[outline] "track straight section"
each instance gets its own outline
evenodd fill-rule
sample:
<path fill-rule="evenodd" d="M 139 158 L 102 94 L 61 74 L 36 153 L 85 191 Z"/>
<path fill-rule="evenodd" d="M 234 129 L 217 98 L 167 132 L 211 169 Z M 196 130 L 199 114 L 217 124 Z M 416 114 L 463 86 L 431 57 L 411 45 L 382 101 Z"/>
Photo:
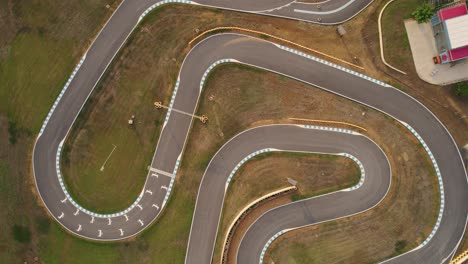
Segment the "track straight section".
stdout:
<path fill-rule="evenodd" d="M 439 263 L 450 255 L 457 246 L 464 231 L 468 208 L 462 204 L 468 199 L 466 174 L 457 146 L 446 129 L 432 113 L 413 98 L 382 82 L 334 64 L 264 40 L 237 34 L 219 34 L 204 39 L 191 50 L 183 62 L 144 188 L 136 201 L 124 211 L 111 214 L 98 214 L 81 207 L 67 192 L 60 174 L 60 156 L 62 145 L 82 107 L 105 71 L 136 26 L 149 11 L 168 3 L 196 4 L 248 12 L 330 24 L 344 21 L 354 16 L 369 4 L 372 0 L 360 1 L 332 0 L 321 3 L 323 12 L 317 13 L 294 12 L 297 3 L 287 0 L 232 1 L 218 0 L 202 0 L 197 3 L 179 0 L 158 2 L 150 0 L 124 0 L 98 35 L 80 62 L 54 104 L 46 119 L 34 146 L 33 167 L 37 187 L 41 198 L 52 216 L 71 233 L 88 239 L 108 241 L 123 239 L 138 234 L 153 222 L 164 208 L 174 183 L 193 118 L 186 115 L 171 114 L 171 108 L 194 114 L 206 75 L 215 65 L 227 62 L 242 63 L 287 76 L 332 92 L 383 112 L 402 122 L 415 131 L 427 148 L 440 175 L 443 205 L 438 223 L 429 239 L 416 250 L 390 261 L 409 263 Z M 251 227 L 242 241 L 238 256 L 239 263 L 258 263 L 267 243 L 273 235 L 291 229 L 353 214 L 372 208 L 385 196 L 390 184 L 390 170 L 386 157 L 370 139 L 355 133 L 344 133 L 330 129 L 314 129 L 297 126 L 278 125 L 251 129 L 234 138 L 221 148 L 208 166 L 201 184 L 186 256 L 186 263 L 210 263 L 226 186 L 230 165 L 243 160 L 245 154 L 269 148 L 291 151 L 303 151 L 333 153 L 347 152 L 362 162 L 367 177 L 359 188 L 334 193 L 277 208 L 265 214 Z M 301 4 L 301 8 L 315 9 L 314 5 Z M 360 198 L 364 193 L 368 200 L 364 203 Z M 198 225 L 202 219 L 206 221 L 201 229 Z M 217 186 L 207 192 L 207 185 Z M 343 204 L 336 203 L 344 197 Z M 321 138 L 320 143 L 312 138 Z"/>

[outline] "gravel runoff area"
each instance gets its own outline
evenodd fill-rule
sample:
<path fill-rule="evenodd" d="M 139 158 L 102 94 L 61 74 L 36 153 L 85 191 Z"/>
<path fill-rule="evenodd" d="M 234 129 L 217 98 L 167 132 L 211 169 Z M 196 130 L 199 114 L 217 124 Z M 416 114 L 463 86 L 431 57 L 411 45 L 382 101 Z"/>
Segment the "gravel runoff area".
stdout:
<path fill-rule="evenodd" d="M 459 82 L 464 80 L 468 80 L 468 59 L 460 60 L 453 67 L 449 64 L 434 64 L 432 60 L 433 56 L 437 55 L 437 50 L 435 41 L 430 23 L 425 23 L 419 24 L 414 20 L 405 20 L 405 26 L 410 44 L 415 67 L 418 75 L 421 79 L 429 83 L 437 85 L 445 85 Z"/>

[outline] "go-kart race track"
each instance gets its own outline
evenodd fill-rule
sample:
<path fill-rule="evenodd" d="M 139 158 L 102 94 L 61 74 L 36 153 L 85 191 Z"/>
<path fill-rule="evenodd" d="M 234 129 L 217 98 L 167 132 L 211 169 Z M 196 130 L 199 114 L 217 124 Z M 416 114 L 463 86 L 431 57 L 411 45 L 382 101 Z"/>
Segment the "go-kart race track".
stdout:
<path fill-rule="evenodd" d="M 33 169 L 37 187 L 41 198 L 52 216 L 69 232 L 87 239 L 107 241 L 124 239 L 137 234 L 153 223 L 165 205 L 173 186 L 193 119 L 170 109 L 175 109 L 194 114 L 205 78 L 213 66 L 226 62 L 246 64 L 287 76 L 318 87 L 383 112 L 404 124 L 423 145 L 432 160 L 438 176 L 441 193 L 441 204 L 439 218 L 430 236 L 416 249 L 387 261 L 394 263 L 445 263 L 450 261 L 464 233 L 468 210 L 467 174 L 457 146 L 448 131 L 430 111 L 412 97 L 382 82 L 311 56 L 271 42 L 244 35 L 225 33 L 207 37 L 194 46 L 187 55 L 181 68 L 144 188 L 132 206 L 123 211 L 105 215 L 91 212 L 77 204 L 67 192 L 60 174 L 60 155 L 63 143 L 81 109 L 97 83 L 139 21 L 151 10 L 170 1 L 124 0 L 100 32 L 75 70 L 54 104 L 44 123 L 35 145 L 33 155 Z M 206 169 L 198 194 L 186 256 L 186 263 L 210 263 L 227 185 L 237 164 L 253 153 L 266 149 L 352 155 L 362 165 L 363 181 L 356 187 L 274 208 L 260 217 L 248 230 L 241 242 L 237 257 L 237 263 L 259 263 L 271 239 L 288 230 L 356 214 L 373 208 L 384 198 L 391 184 L 391 170 L 386 156 L 373 141 L 364 136 L 349 130 L 281 124 L 254 128 L 241 133 L 226 143 L 215 155 Z M 329 24 L 347 21 L 368 6 L 373 1 L 331 0 L 322 3 L 319 12 L 314 4 L 304 4 L 281 0 L 246 1 L 205 0 L 196 2 L 178 1 L 173 2 L 202 5 Z M 172 211 L 178 208 L 165 208 Z"/>

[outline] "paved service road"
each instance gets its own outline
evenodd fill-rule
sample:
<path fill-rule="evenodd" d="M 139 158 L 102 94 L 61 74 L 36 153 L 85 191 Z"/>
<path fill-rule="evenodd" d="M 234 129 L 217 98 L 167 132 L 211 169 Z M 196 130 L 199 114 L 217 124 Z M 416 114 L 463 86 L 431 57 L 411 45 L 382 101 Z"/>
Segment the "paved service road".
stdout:
<path fill-rule="evenodd" d="M 201 89 L 200 85 L 206 70 L 217 61 L 229 59 L 286 75 L 301 81 L 309 83 L 375 108 L 411 125 L 421 136 L 434 155 L 443 177 L 445 207 L 439 228 L 429 243 L 420 249 L 395 259 L 395 261 L 409 263 L 439 263 L 454 250 L 463 234 L 468 209 L 464 204 L 468 197 L 466 175 L 457 147 L 446 129 L 425 107 L 407 95 L 378 81 L 360 77 L 345 70 L 295 54 L 278 45 L 262 40 L 235 34 L 221 34 L 207 38 L 193 48 L 184 61 L 170 107 L 190 113 L 194 113 Z M 168 113 L 153 159 L 146 183 L 139 197 L 132 206 L 124 211 L 107 215 L 93 213 L 78 205 L 67 193 L 60 176 L 59 161 L 62 144 L 87 98 L 113 58 L 140 19 L 140 15 L 156 1 L 146 0 L 126 1 L 122 2 L 89 49 L 81 66 L 57 100 L 45 122 L 36 142 L 33 155 L 33 167 L 38 191 L 47 208 L 57 221 L 72 233 L 93 240 L 116 240 L 135 235 L 153 222 L 165 204 L 172 187 L 192 119 L 173 111 Z M 243 140 L 238 146 L 251 146 L 229 153 L 229 160 L 210 163 L 201 186 L 186 257 L 187 262 L 204 263 L 210 261 L 221 207 L 224 195 L 223 189 L 210 189 L 213 195 L 207 200 L 203 200 L 207 186 L 224 186 L 227 175 L 225 171 L 218 170 L 241 160 L 246 151 L 256 147 L 270 146 L 288 150 L 326 151 L 332 153 L 339 151 L 349 152 L 359 158 L 369 173 L 364 185 L 354 191 L 336 193 L 316 199 L 311 199 L 274 209 L 260 218 L 250 229 L 242 241 L 238 256 L 239 263 L 258 263 L 262 249 L 271 235 L 288 228 L 293 228 L 362 211 L 376 204 L 384 195 L 388 186 L 388 163 L 375 145 L 362 136 L 320 131 L 289 126 L 269 126 L 248 131 L 249 139 L 241 136 L 232 141 Z M 323 14 L 297 12 L 290 8 L 297 3 L 279 0 L 246 1 L 205 0 L 198 3 L 229 9 L 241 9 L 247 12 L 254 12 L 329 23 L 345 21 L 367 6 L 371 1 L 356 1 L 332 0 L 322 4 Z M 343 196 L 348 197 L 345 204 L 337 206 L 335 198 L 339 200 Z M 316 141 L 304 142 L 307 137 L 317 137 L 322 139 L 321 143 Z M 205 234 L 196 227 L 199 221 L 204 223 Z M 365 192 L 368 196 L 365 202 L 356 198 Z M 222 173 L 214 180 L 208 180 L 217 172 Z M 328 208 L 322 212 L 315 212 L 317 208 Z M 309 5 L 309 11 L 313 11 L 315 5 Z M 284 14 L 277 14 L 286 10 L 293 10 Z M 210 214 L 202 208 L 210 208 Z M 294 135 L 285 137 L 284 133 Z M 227 145 L 222 149 L 232 148 Z"/>

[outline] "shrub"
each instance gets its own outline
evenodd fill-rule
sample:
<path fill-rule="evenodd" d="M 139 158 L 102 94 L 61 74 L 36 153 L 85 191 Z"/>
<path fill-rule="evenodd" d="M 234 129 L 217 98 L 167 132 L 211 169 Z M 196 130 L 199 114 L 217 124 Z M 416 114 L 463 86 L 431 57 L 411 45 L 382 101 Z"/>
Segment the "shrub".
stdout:
<path fill-rule="evenodd" d="M 21 243 L 25 243 L 30 241 L 31 239 L 31 233 L 28 227 L 25 226 L 15 225 L 13 227 L 13 236 L 15 240 Z"/>
<path fill-rule="evenodd" d="M 48 218 L 44 217 L 38 217 L 40 218 L 36 218 L 36 222 L 37 228 L 39 232 L 39 233 L 43 234 L 47 234 L 49 232 L 50 228 L 50 220 Z"/>
<path fill-rule="evenodd" d="M 468 96 L 468 82 L 461 82 L 454 85 L 454 91 L 457 96 Z"/>
<path fill-rule="evenodd" d="M 10 144 L 14 145 L 17 141 L 18 133 L 18 129 L 15 122 L 13 121 L 9 121 L 8 124 L 9 140 Z"/>
<path fill-rule="evenodd" d="M 407 244 L 407 241 L 405 240 L 398 240 L 395 244 L 395 252 L 399 254 L 403 253 L 404 250 Z"/>
<path fill-rule="evenodd" d="M 424 23 L 430 20 L 433 15 L 435 10 L 433 6 L 429 4 L 425 3 L 421 5 L 411 14 L 414 19 L 419 23 Z"/>

